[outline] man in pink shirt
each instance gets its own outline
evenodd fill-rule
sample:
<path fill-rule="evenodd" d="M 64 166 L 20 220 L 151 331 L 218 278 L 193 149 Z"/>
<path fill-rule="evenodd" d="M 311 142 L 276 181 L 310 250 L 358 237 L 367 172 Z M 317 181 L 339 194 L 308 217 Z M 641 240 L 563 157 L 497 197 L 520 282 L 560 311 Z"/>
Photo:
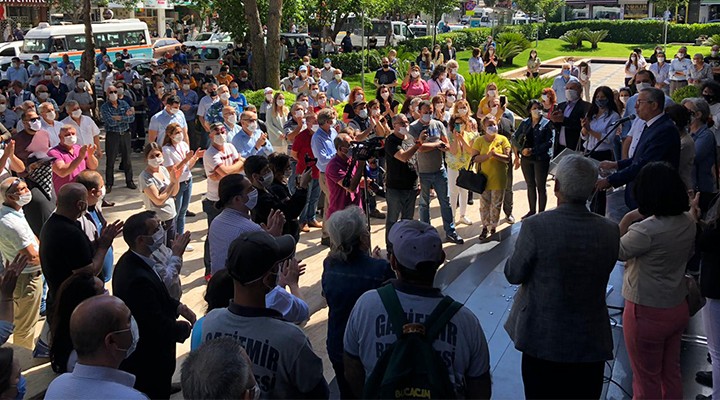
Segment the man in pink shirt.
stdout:
<path fill-rule="evenodd" d="M 351 162 L 351 158 L 349 154 L 352 138 L 346 134 L 339 134 L 334 140 L 334 145 L 337 150 L 336 154 L 326 167 L 326 176 L 329 195 L 327 215 L 324 219 L 327 221 L 333 212 L 342 210 L 351 205 L 356 205 L 362 208 L 363 204 L 359 185 L 366 162 L 358 160 L 353 171 L 349 171 Z M 353 173 L 348 186 L 345 186 L 343 181 L 348 173 Z"/>
<path fill-rule="evenodd" d="M 54 158 L 52 169 L 53 174 L 52 179 L 55 192 L 57 193 L 64 184 L 74 181 L 74 178 L 86 169 L 96 170 L 98 166 L 98 161 L 95 155 L 95 146 L 91 144 L 81 146 L 77 144 L 77 133 L 74 127 L 70 125 L 66 125 L 61 128 L 59 135 L 60 144 L 48 151 L 48 156 Z"/>

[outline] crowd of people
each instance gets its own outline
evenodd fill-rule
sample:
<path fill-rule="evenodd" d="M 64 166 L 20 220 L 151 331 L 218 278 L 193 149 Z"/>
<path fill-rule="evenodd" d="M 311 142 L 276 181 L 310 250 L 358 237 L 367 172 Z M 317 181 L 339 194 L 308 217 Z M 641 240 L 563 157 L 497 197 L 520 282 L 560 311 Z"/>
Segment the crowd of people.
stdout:
<path fill-rule="evenodd" d="M 329 58 L 316 67 L 307 56 L 282 79 L 280 90 L 265 87 L 261 104 L 250 104 L 243 92 L 254 89 L 245 70 L 233 75 L 225 64 L 216 75 L 190 63 L 186 47 L 141 76 L 127 60 L 127 52 L 118 52 L 114 63 L 104 48 L 97 59 L 103 93 L 96 93 L 67 57 L 47 70 L 36 61 L 27 69 L 14 59 L 0 97 L 0 132 L 6 138 L 0 159 L 0 251 L 6 267 L 0 283 L 0 340 L 33 350 L 34 357 L 49 358 L 57 377 L 47 390 L 46 398 L 167 398 L 181 387 L 172 383 L 177 345 L 190 338 L 192 352 L 182 366 L 182 389 L 188 398 L 327 398 L 322 362 L 299 325 L 310 315 L 298 282 L 306 267 L 294 254 L 301 235 L 320 228 L 322 245 L 331 247 L 323 266 L 322 291 L 329 308 L 327 351 L 343 398 L 378 396 L 370 383 L 389 368 L 385 356 L 402 337 L 403 310 L 412 310 L 410 324 L 436 320 L 444 307 L 452 309 L 430 333 L 449 375 L 440 380 L 457 396 L 487 399 L 491 393 L 488 344 L 476 315 L 433 289 L 433 278 L 445 259 L 442 243 L 464 244 L 455 224 L 473 225 L 467 209 L 479 198 L 481 242 L 491 239 L 502 223 L 513 224 L 513 170 L 522 169 L 529 204 L 514 253 L 504 269 L 508 282 L 521 285 L 505 328 L 523 356 L 522 375 L 527 397 L 600 397 L 605 361 L 612 357 L 612 339 L 605 301 L 606 284 L 617 260 L 624 260 L 624 336 L 633 371 L 633 390 L 637 398 L 680 398 L 679 339 L 689 320 L 685 270 L 700 276 L 700 289 L 709 302 L 702 311 L 714 373 L 700 372 L 699 381 L 720 377 L 720 298 L 716 285 L 718 218 L 718 134 L 720 126 L 720 59 L 714 46 L 710 56 L 695 55 L 691 64 L 683 47 L 669 66 L 660 47 L 648 63 L 636 49 L 626 63 L 626 88 L 590 87 L 590 64 L 568 59 L 552 86 L 524 105 L 528 118 L 517 119 L 496 82 L 487 84 L 476 108 L 471 107 L 452 41 L 424 50 L 400 81 L 397 54 L 391 50 L 374 75 L 374 99 L 360 87 L 351 87 Z M 200 318 L 182 301 L 181 273 L 184 253 L 193 251 L 186 225 L 194 177 L 205 175 L 207 188 L 201 201 L 209 229 L 203 245 L 207 314 Z M 127 188 L 138 191 L 144 208 L 122 222 L 105 219 L 117 171 L 123 171 Z M 9 347 L 0 348 L 0 394 L 20 398 L 25 384 Z M 495 44 L 491 36 L 469 59 L 470 73 L 496 73 Z M 385 252 L 370 247 L 368 218 L 385 220 Z M 458 175 L 469 170 L 487 178 L 483 193 L 473 193 L 457 184 Z M 624 187 L 624 217 L 613 222 L 605 191 Z M 703 96 L 674 103 L 668 95 L 688 83 L 699 87 Z M 443 235 L 429 224 L 432 198 L 439 201 Z M 558 209 L 548 211 L 547 177 L 553 172 Z M 527 64 L 527 78 L 538 76 L 542 62 L 533 49 Z M 113 242 L 121 235 L 129 249 L 122 255 L 113 253 Z M 142 153 L 142 172 L 134 175 L 131 153 Z M 46 316 L 40 337 L 34 337 L 39 315 Z M 92 95 L 103 95 L 104 103 L 95 111 Z M 378 197 L 385 197 L 386 213 L 379 211 Z M 297 99 L 286 103 L 287 91 Z"/>

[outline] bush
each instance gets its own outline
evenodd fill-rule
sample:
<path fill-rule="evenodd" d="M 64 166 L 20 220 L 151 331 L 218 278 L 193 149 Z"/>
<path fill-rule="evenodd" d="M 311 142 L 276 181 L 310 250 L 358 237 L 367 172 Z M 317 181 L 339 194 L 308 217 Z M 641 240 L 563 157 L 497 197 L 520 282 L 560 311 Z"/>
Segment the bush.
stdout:
<path fill-rule="evenodd" d="M 652 20 L 580 20 L 555 23 L 542 23 L 525 25 L 522 29 L 526 32 L 530 32 L 534 29 L 539 29 L 539 39 L 552 38 L 559 38 L 569 30 L 585 28 L 594 31 L 607 30 L 609 35 L 604 39 L 606 42 L 619 43 L 662 43 L 664 22 Z M 700 35 L 709 35 L 720 34 L 720 23 L 704 24 L 679 24 L 671 23 L 668 27 L 668 43 L 675 42 L 694 42 Z"/>
<path fill-rule="evenodd" d="M 508 32 L 503 32 L 497 35 L 496 39 L 497 49 L 496 53 L 502 64 L 512 65 L 514 57 L 518 55 L 530 47 L 530 42 L 522 33 L 507 31 Z"/>
<path fill-rule="evenodd" d="M 607 37 L 608 33 L 608 30 L 589 31 L 588 29 L 585 34 L 585 39 L 591 43 L 591 49 L 598 49 L 598 43 Z"/>
<path fill-rule="evenodd" d="M 465 82 L 466 88 L 466 98 L 472 109 L 476 112 L 480 101 L 484 96 L 486 86 L 493 81 L 498 87 L 498 91 L 502 92 L 509 82 L 495 74 L 489 74 L 483 73 L 481 74 L 471 74 L 467 77 Z"/>
<path fill-rule="evenodd" d="M 569 30 L 558 38 L 562 40 L 569 44 L 571 49 L 576 49 L 582 47 L 582 41 L 586 38 L 588 31 L 586 28 L 582 28 L 576 29 Z"/>
<path fill-rule="evenodd" d="M 539 78 L 522 79 L 508 83 L 506 92 L 508 104 L 508 108 L 520 117 L 525 118 L 529 116 L 526 110 L 526 106 L 531 99 L 538 99 L 541 97 L 543 88 L 552 87 L 553 78 L 545 77 L 537 77 Z"/>
<path fill-rule="evenodd" d="M 361 71 L 363 53 L 359 52 L 353 52 L 349 53 L 339 53 L 327 56 L 331 59 L 333 67 L 338 68 L 342 71 L 344 76 L 359 74 Z M 373 49 L 364 51 L 365 59 L 365 66 L 366 72 L 374 71 L 381 67 L 381 58 L 387 54 L 384 48 L 382 54 L 379 50 Z M 300 65 L 300 61 L 296 60 L 289 63 L 283 63 L 281 66 L 281 76 L 284 76 L 288 67 L 296 67 Z M 312 59 L 312 63 L 315 67 L 322 68 L 324 58 L 322 59 Z"/>
<path fill-rule="evenodd" d="M 453 45 L 457 51 L 467 50 L 482 44 L 490 33 L 490 28 L 471 28 L 436 35 L 436 43 L 443 43 L 447 37 L 453 39 Z M 423 47 L 432 48 L 432 36 L 424 36 L 403 42 L 401 46 L 408 51 L 417 52 L 421 51 Z"/>
<path fill-rule="evenodd" d="M 683 99 L 687 98 L 696 97 L 700 97 L 700 90 L 696 86 L 692 85 L 688 85 L 688 86 L 675 90 L 671 96 L 672 100 L 677 104 L 680 104 Z"/>

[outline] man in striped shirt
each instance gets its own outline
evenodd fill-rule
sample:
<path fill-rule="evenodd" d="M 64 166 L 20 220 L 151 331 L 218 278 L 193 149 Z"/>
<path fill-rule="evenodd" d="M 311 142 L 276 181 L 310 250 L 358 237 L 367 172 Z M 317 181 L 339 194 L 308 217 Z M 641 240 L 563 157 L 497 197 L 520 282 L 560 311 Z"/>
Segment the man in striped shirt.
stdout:
<path fill-rule="evenodd" d="M 107 157 L 106 162 L 106 193 L 110 193 L 114 182 L 114 166 L 116 157 L 119 151 L 121 158 L 121 162 L 124 166 L 125 177 L 127 188 L 134 190 L 138 188 L 133 181 L 132 163 L 130 157 L 132 151 L 131 142 L 131 136 L 129 124 L 134 122 L 134 109 L 127 103 L 123 101 L 118 101 L 117 87 L 110 85 L 107 90 L 107 97 L 108 101 L 103 104 L 101 108 L 101 112 L 106 132 L 106 153 Z"/>

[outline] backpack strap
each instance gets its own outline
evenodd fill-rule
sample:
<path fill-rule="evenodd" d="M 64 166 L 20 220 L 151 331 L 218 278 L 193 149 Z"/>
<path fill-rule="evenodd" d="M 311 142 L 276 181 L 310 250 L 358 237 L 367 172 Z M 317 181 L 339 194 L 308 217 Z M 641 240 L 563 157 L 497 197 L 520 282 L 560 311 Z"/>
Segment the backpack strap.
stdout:
<path fill-rule="evenodd" d="M 462 307 L 461 303 L 454 301 L 450 296 L 445 296 L 427 319 L 425 324 L 426 330 L 426 336 L 430 341 L 434 341 L 444 327 L 457 312 Z"/>
<path fill-rule="evenodd" d="M 388 313 L 389 322 L 391 323 L 393 330 L 397 337 L 399 339 L 403 333 L 403 327 L 407 322 L 404 311 L 394 288 L 392 284 L 388 284 L 377 289 L 377 291 L 385 308 Z"/>

